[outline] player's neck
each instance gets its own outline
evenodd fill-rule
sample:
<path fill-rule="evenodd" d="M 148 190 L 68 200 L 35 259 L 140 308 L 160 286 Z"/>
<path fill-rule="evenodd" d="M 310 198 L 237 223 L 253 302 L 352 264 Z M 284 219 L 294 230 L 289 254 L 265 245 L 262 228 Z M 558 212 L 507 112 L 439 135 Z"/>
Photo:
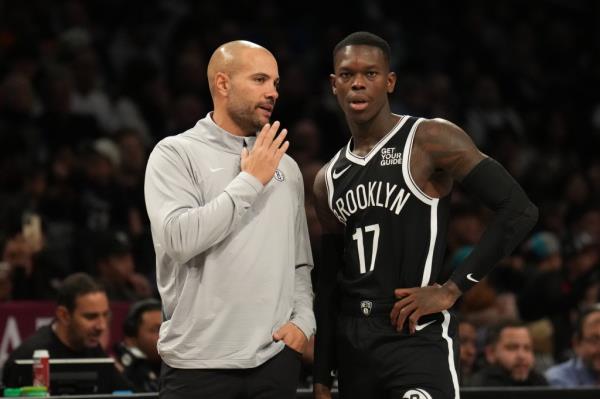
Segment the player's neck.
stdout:
<path fill-rule="evenodd" d="M 352 136 L 352 152 L 359 156 L 363 156 L 369 153 L 372 148 L 396 125 L 399 119 L 398 115 L 392 114 L 388 109 L 386 113 L 381 113 L 376 117 L 364 123 L 355 123 L 348 121 L 348 123 Z"/>

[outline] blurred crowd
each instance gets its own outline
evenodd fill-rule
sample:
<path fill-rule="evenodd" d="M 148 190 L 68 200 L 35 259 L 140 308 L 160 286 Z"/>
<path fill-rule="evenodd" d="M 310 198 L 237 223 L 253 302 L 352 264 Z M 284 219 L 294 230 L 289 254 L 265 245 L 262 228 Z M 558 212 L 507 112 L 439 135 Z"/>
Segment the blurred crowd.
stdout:
<path fill-rule="evenodd" d="M 281 79 L 280 97 L 273 116 L 289 129 L 290 154 L 299 164 L 305 179 L 307 217 L 317 266 L 319 229 L 310 192 L 316 171 L 350 138 L 329 86 L 332 46 L 352 30 L 369 30 L 389 41 L 399 82 L 390 102 L 395 113 L 445 118 L 463 127 L 483 152 L 499 160 L 523 186 L 540 211 L 540 223 L 522 246 L 457 303 L 462 318 L 474 327 L 477 359 L 483 362 L 487 331 L 497 322 L 522 323 L 530 333 L 536 368 L 541 372 L 573 355 L 571 341 L 579 310 L 600 300 L 600 115 L 600 4 L 591 0 L 519 1 L 500 0 L 492 2 L 427 0 L 401 4 L 392 1 L 292 2 L 283 7 L 276 0 L 242 3 L 155 0 L 28 2 L 0 1 L 0 301 L 53 299 L 62 279 L 78 270 L 94 275 L 106 286 L 109 299 L 128 302 L 156 296 L 154 255 L 143 195 L 144 170 L 149 151 L 161 138 L 187 130 L 210 111 L 211 104 L 206 79 L 206 62 L 216 47 L 229 40 L 247 39 L 268 47 L 278 60 Z M 453 194 L 447 260 L 454 267 L 466 257 L 484 229 L 490 213 L 474 205 L 458 190 Z"/>

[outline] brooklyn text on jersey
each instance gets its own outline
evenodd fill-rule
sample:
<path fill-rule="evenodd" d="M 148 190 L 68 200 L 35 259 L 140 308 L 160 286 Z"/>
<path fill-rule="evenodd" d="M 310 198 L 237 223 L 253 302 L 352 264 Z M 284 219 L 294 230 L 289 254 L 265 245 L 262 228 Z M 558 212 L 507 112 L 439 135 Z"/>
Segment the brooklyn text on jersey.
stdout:
<path fill-rule="evenodd" d="M 333 209 L 334 214 L 342 223 L 346 223 L 347 218 L 359 210 L 363 210 L 369 207 L 381 207 L 386 208 L 397 215 L 399 214 L 409 198 L 411 194 L 405 191 L 404 188 L 399 188 L 397 184 L 390 184 L 389 182 L 375 181 L 370 181 L 365 184 L 359 184 L 346 192 L 346 193 L 335 200 L 335 209 Z"/>

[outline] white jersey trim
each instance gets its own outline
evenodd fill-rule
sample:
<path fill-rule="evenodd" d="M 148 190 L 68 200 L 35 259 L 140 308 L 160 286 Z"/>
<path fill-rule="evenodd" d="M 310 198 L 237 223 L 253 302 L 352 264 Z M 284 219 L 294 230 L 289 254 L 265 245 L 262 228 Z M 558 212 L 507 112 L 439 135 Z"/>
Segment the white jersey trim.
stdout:
<path fill-rule="evenodd" d="M 405 144 L 403 156 L 402 169 L 403 176 L 409 190 L 420 200 L 425 204 L 432 205 L 433 201 L 438 199 L 429 196 L 422 191 L 414 181 L 410 172 L 410 164 L 411 152 L 416 131 L 421 122 L 425 119 L 419 118 L 414 124 L 411 129 L 408 137 Z"/>
<path fill-rule="evenodd" d="M 332 200 L 333 202 L 334 188 L 333 179 L 332 174 L 333 168 L 335 164 L 339 158 L 342 151 L 341 149 L 331 161 L 327 169 L 325 178 L 326 186 L 328 197 L 328 204 L 331 211 L 335 214 L 333 207 Z"/>
<path fill-rule="evenodd" d="M 358 156 L 351 152 L 350 148 L 351 146 L 352 140 L 351 138 L 346 147 L 346 156 L 348 160 L 354 163 L 358 164 L 362 166 L 366 165 L 377 153 L 400 129 L 409 118 L 407 116 L 393 115 L 401 117 L 399 120 L 389 132 L 372 148 L 366 156 L 362 157 Z"/>
<path fill-rule="evenodd" d="M 447 341 L 448 347 L 448 363 L 453 385 L 454 391 L 454 399 L 460 399 L 460 392 L 458 378 L 456 367 L 454 360 L 454 353 L 453 340 L 448 333 L 451 317 L 448 311 L 444 310 L 442 313 L 444 315 L 444 319 L 442 323 L 442 337 Z"/>
<path fill-rule="evenodd" d="M 434 199 L 431 201 L 430 216 L 430 238 L 428 252 L 425 263 L 421 285 L 423 287 L 429 285 L 429 281 L 431 276 L 433 257 L 437 238 L 438 223 L 437 218 L 437 214 L 439 199 Z"/>

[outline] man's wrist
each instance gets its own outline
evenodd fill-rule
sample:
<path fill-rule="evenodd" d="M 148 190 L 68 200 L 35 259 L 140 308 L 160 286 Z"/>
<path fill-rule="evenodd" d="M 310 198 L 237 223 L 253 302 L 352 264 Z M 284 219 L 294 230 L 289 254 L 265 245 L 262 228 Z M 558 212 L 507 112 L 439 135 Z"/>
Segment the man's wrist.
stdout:
<path fill-rule="evenodd" d="M 451 305 L 453 305 L 456 301 L 462 294 L 462 292 L 454 281 L 450 280 L 447 281 L 447 282 L 443 284 L 442 288 L 447 292 L 449 300 L 451 301 Z"/>

